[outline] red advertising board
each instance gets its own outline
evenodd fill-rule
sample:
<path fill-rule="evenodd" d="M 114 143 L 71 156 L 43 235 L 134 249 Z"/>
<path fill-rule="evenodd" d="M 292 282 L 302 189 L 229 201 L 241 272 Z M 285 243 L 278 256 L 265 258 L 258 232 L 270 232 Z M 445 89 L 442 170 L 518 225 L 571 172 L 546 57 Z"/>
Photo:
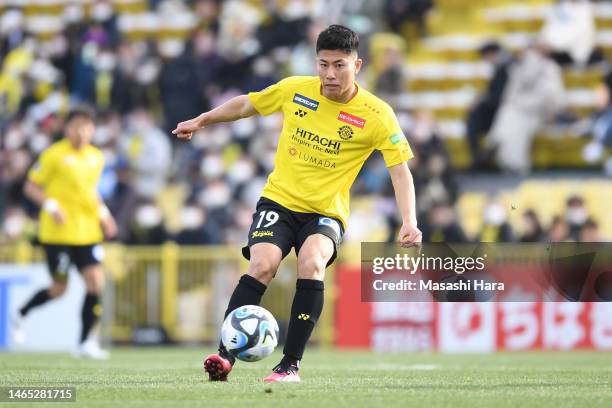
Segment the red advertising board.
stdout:
<path fill-rule="evenodd" d="M 368 348 L 380 351 L 409 351 L 432 350 L 447 352 L 490 352 L 498 350 L 563 350 L 586 349 L 612 350 L 612 303 L 608 302 L 474 302 L 470 303 L 400 302 L 361 302 L 360 269 L 341 266 L 336 271 L 338 294 L 335 305 L 336 343 L 337 347 Z"/>

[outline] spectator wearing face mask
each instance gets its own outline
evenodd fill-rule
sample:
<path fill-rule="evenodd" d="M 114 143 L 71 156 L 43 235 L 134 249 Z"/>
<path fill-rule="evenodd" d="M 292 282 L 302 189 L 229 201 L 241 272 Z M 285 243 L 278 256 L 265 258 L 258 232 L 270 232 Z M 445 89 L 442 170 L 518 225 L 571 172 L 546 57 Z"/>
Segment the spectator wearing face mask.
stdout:
<path fill-rule="evenodd" d="M 209 105 L 204 93 L 204 86 L 200 81 L 201 77 L 198 73 L 199 68 L 195 57 L 190 49 L 185 50 L 184 44 L 177 40 L 166 40 L 160 44 L 159 51 L 163 59 L 163 63 L 159 77 L 159 85 L 162 101 L 166 126 L 165 131 L 169 135 L 174 125 L 185 117 L 192 117 L 207 109 Z"/>
<path fill-rule="evenodd" d="M 564 217 L 568 225 L 569 229 L 568 234 L 574 240 L 578 240 L 580 230 L 590 217 L 585 206 L 584 200 L 581 196 L 575 195 L 570 197 L 569 197 L 566 203 L 566 209 Z"/>
<path fill-rule="evenodd" d="M 484 224 L 480 233 L 480 242 L 513 242 L 513 233 L 510 225 L 507 220 L 507 213 L 503 206 L 499 202 L 491 201 L 486 207 L 484 211 Z"/>
<path fill-rule="evenodd" d="M 204 245 L 219 244 L 223 241 L 219 233 L 220 227 L 217 223 L 206 214 L 205 210 L 194 201 L 191 201 L 180 210 L 180 220 L 181 230 L 175 237 L 175 241 L 181 245 Z"/>
<path fill-rule="evenodd" d="M 0 244 L 4 243 L 3 240 L 8 242 L 31 238 L 35 231 L 35 227 L 32 221 L 21 207 L 10 207 L 4 212 L 3 221 L 1 224 Z"/>
<path fill-rule="evenodd" d="M 171 143 L 161 129 L 157 127 L 148 111 L 139 109 L 133 112 L 129 118 L 127 131 L 121 139 L 121 150 L 128 163 L 132 173 L 133 189 L 139 197 L 154 199 L 159 194 L 166 184 L 169 176 L 172 157 Z"/>
<path fill-rule="evenodd" d="M 24 39 L 26 35 L 25 28 L 25 20 L 22 12 L 17 9 L 8 9 L 3 11 L 3 13 L 0 19 L 0 57 L 3 57 L 9 53 L 12 49 L 17 48 Z"/>
<path fill-rule="evenodd" d="M 162 211 L 156 204 L 150 201 L 145 201 L 135 209 L 129 229 L 129 235 L 125 243 L 132 245 L 158 245 L 163 243 L 167 240 L 168 235 L 164 225 L 164 220 Z"/>

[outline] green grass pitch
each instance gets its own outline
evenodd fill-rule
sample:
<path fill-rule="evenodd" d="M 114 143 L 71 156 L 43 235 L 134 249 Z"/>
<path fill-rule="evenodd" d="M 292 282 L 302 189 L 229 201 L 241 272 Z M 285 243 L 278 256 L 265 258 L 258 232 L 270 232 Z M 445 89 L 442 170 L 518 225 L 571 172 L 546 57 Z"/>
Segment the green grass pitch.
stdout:
<path fill-rule="evenodd" d="M 0 406 L 33 407 L 175 407 L 299 407 L 320 408 L 329 406 L 364 407 L 495 407 L 612 407 L 612 353 L 569 352 L 547 353 L 501 353 L 490 355 L 396 354 L 307 350 L 301 369 L 302 384 L 264 384 L 261 380 L 278 360 L 280 353 L 257 363 L 237 363 L 228 383 L 209 383 L 201 369 L 203 357 L 212 350 L 185 348 L 115 348 L 109 361 L 102 362 L 78 360 L 64 354 L 22 354 L 0 353 L 0 386 L 75 386 L 77 391 L 77 403 L 0 403 Z"/>

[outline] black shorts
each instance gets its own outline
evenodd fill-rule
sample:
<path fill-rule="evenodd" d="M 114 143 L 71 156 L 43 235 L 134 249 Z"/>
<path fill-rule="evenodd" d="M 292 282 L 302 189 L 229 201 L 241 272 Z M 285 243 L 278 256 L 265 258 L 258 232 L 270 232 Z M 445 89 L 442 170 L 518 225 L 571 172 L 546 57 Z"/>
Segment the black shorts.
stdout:
<path fill-rule="evenodd" d="M 100 264 L 103 258 L 103 249 L 100 244 L 84 245 L 68 245 L 42 244 L 45 251 L 48 269 L 54 280 L 67 280 L 70 266 L 74 264 L 81 273 L 84 267 Z"/>
<path fill-rule="evenodd" d="M 328 237 L 334 242 L 334 252 L 326 266 L 332 265 L 337 255 L 337 247 L 342 240 L 343 232 L 342 223 L 337 219 L 314 213 L 305 213 L 292 211 L 269 199 L 263 197 L 258 201 L 253 218 L 253 222 L 249 230 L 248 245 L 242 248 L 242 254 L 246 259 L 250 259 L 250 246 L 260 242 L 272 243 L 281 249 L 283 259 L 294 247 L 297 256 L 301 247 L 309 236 L 318 233 Z"/>

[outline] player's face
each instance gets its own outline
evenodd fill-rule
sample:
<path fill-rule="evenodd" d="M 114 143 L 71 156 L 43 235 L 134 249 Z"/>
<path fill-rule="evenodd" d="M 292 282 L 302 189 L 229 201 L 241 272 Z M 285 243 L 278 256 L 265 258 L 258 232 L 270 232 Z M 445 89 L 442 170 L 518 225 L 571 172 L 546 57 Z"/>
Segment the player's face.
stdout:
<path fill-rule="evenodd" d="M 329 99 L 346 103 L 353 93 L 355 77 L 361 68 L 362 62 L 358 57 L 356 52 L 348 54 L 341 50 L 321 50 L 317 55 L 317 67 L 322 86 L 322 94 Z"/>
<path fill-rule="evenodd" d="M 90 119 L 82 117 L 76 117 L 67 124 L 66 129 L 66 135 L 67 137 L 75 148 L 81 148 L 89 144 L 92 138 L 94 131 L 94 123 Z"/>

